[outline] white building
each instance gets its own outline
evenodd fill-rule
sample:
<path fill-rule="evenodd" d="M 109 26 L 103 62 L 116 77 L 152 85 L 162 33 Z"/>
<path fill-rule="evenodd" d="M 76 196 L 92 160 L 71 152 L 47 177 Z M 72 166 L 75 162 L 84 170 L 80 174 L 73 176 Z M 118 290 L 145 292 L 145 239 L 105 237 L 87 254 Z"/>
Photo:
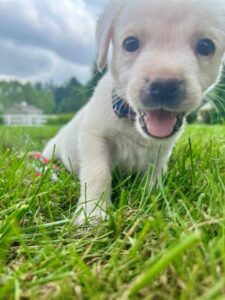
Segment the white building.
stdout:
<path fill-rule="evenodd" d="M 40 126 L 46 124 L 47 120 L 47 115 L 44 114 L 43 111 L 36 107 L 28 104 L 25 101 L 20 103 L 15 104 L 4 111 L 3 116 L 3 121 L 5 125 L 9 125 L 14 126 L 14 125 L 29 126 Z"/>

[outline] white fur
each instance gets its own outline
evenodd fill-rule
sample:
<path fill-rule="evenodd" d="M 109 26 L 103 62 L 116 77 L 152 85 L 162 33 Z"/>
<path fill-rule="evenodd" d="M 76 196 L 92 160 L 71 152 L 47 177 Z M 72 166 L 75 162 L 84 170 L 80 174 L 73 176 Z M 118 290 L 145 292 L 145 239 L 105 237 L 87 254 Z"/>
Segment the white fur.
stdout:
<path fill-rule="evenodd" d="M 177 107 L 177 111 L 190 112 L 199 106 L 205 92 L 213 86 L 218 79 L 218 75 L 225 50 L 225 5 L 223 0 L 114 0 L 109 3 L 99 20 L 97 27 L 97 39 L 99 47 L 98 65 L 101 70 L 105 66 L 110 42 L 113 44 L 113 55 L 110 70 L 99 83 L 91 100 L 75 117 L 72 121 L 61 130 L 48 144 L 43 153 L 45 157 L 52 157 L 53 151 L 57 158 L 61 159 L 67 168 L 77 173 L 81 182 L 81 194 L 77 209 L 75 223 L 81 223 L 88 217 L 94 220 L 105 217 L 107 207 L 111 205 L 110 197 L 111 181 L 111 171 L 113 166 L 118 166 L 127 171 L 146 171 L 150 165 L 155 165 L 154 180 L 166 169 L 167 163 L 175 143 L 181 132 L 177 133 L 172 137 L 161 141 L 145 136 L 137 119 L 136 123 L 126 119 L 119 119 L 112 110 L 112 89 L 116 88 L 118 94 L 126 99 L 136 112 L 144 108 L 139 99 L 139 93 L 144 84 L 145 79 L 153 80 L 159 77 L 175 76 L 184 78 L 187 83 L 187 95 L 183 102 Z M 199 38 L 209 38 L 214 40 L 217 50 L 213 57 L 199 57 L 195 52 L 194 46 Z M 135 54 L 125 54 L 121 45 L 127 36 L 138 36 L 142 43 L 141 49 Z"/>

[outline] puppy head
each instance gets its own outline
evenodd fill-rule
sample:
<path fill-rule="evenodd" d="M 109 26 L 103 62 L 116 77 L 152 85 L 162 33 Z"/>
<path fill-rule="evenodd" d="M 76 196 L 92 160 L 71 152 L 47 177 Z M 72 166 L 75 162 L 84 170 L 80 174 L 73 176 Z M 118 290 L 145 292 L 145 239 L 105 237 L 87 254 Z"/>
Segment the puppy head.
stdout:
<path fill-rule="evenodd" d="M 175 135 L 182 125 L 184 116 L 198 107 L 207 91 L 214 86 L 218 79 L 225 49 L 225 7 L 224 0 L 117 0 L 113 0 L 108 6 L 99 21 L 97 28 L 97 36 L 99 47 L 99 56 L 98 63 L 100 70 L 105 65 L 109 46 L 112 40 L 113 54 L 111 65 L 111 70 L 115 83 L 115 87 L 119 95 L 127 100 L 137 114 L 137 129 L 146 137 L 166 139 Z"/>

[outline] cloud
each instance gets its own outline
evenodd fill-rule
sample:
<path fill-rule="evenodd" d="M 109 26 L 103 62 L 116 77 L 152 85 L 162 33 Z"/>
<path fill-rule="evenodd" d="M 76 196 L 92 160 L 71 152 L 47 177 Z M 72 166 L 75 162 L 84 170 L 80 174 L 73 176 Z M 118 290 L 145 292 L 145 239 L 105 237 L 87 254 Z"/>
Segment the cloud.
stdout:
<path fill-rule="evenodd" d="M 0 75 L 0 79 L 13 80 L 18 79 L 24 81 L 48 81 L 53 80 L 54 82 L 59 84 L 72 77 L 72 76 L 76 76 L 83 83 L 89 78 L 91 73 L 89 65 L 84 65 L 80 64 L 72 63 L 51 52 L 40 48 L 34 47 L 35 48 L 22 46 L 18 47 L 14 43 L 7 41 L 0 41 L 0 47 L 1 51 L 0 60 L 0 66 L 1 70 Z"/>
<path fill-rule="evenodd" d="M 95 56 L 95 42 L 94 35 L 96 18 L 99 8 L 104 4 L 104 0 L 91 1 L 89 0 L 10 0 L 1 0 L 0 5 L 0 77 L 37 80 L 52 80 L 59 83 L 64 81 L 75 74 L 83 83 L 90 75 L 90 67 L 93 63 Z"/>
<path fill-rule="evenodd" d="M 0 63 L 1 73 L 7 75 L 11 75 L 28 77 L 35 73 L 37 74 L 41 74 L 43 69 L 48 70 L 52 63 L 52 59 L 51 55 L 46 55 L 46 52 L 40 49 L 35 49 L 37 48 L 32 49 L 28 47 L 21 46 L 17 48 L 17 45 L 12 42 L 8 40 L 4 40 L 0 39 Z"/>

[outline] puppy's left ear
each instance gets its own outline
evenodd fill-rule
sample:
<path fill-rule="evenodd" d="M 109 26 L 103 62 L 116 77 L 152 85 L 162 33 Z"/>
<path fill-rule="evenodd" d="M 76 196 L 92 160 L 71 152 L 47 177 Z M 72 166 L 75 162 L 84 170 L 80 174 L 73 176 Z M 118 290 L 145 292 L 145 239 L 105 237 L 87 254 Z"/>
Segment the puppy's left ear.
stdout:
<path fill-rule="evenodd" d="M 99 70 L 102 71 L 106 65 L 107 59 L 110 43 L 112 39 L 115 22 L 120 10 L 121 10 L 124 3 L 124 0 L 113 0 L 108 4 L 98 20 L 96 32 L 96 38 L 98 46 L 98 54 L 97 65 Z"/>

